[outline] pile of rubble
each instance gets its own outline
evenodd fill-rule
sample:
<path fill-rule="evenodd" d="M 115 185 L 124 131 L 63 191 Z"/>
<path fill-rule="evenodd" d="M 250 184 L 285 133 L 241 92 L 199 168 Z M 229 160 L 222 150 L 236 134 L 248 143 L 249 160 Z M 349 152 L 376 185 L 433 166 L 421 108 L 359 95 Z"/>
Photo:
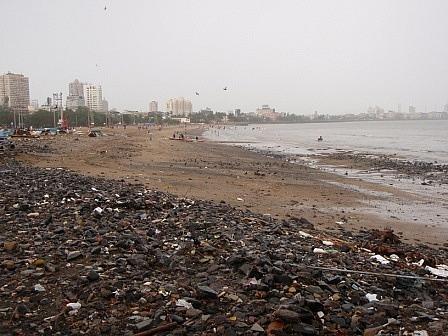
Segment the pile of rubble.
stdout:
<path fill-rule="evenodd" d="M 313 230 L 313 225 L 304 219 L 281 220 L 233 208 L 227 205 L 183 198 L 117 181 L 82 176 L 62 169 L 41 169 L 10 162 L 0 166 L 0 335 L 307 335 L 439 335 L 448 330 L 448 283 L 447 250 L 403 244 L 392 231 L 365 231 L 354 233 L 341 229 L 338 235 Z"/>

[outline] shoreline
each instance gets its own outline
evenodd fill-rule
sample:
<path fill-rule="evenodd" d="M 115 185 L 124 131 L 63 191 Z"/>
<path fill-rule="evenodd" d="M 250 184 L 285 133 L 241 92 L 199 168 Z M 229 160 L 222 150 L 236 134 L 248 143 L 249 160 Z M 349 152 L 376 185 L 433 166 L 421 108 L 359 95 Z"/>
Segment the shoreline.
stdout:
<path fill-rule="evenodd" d="M 99 138 L 72 135 L 53 139 L 43 139 L 32 141 L 29 154 L 18 154 L 17 158 L 24 162 L 42 167 L 64 167 L 84 174 L 141 183 L 149 187 L 179 195 L 220 202 L 224 202 L 242 209 L 246 209 L 280 218 L 307 218 L 319 229 L 337 232 L 341 227 L 341 221 L 346 229 L 355 230 L 390 227 L 398 233 L 403 232 L 403 240 L 416 243 L 423 242 L 442 247 L 448 238 L 448 228 L 436 227 L 430 232 L 426 223 L 409 222 L 390 217 L 381 216 L 362 210 L 385 198 L 383 192 L 407 199 L 416 199 L 413 195 L 403 192 L 398 192 L 390 186 L 382 186 L 341 176 L 277 158 L 272 158 L 240 148 L 212 142 L 191 143 L 167 140 L 174 130 L 184 131 L 193 137 L 203 132 L 203 127 L 175 127 L 152 131 L 154 139 L 149 141 L 147 131 L 131 127 L 127 129 L 105 129 L 106 136 Z M 36 147 L 42 148 L 40 154 Z"/>

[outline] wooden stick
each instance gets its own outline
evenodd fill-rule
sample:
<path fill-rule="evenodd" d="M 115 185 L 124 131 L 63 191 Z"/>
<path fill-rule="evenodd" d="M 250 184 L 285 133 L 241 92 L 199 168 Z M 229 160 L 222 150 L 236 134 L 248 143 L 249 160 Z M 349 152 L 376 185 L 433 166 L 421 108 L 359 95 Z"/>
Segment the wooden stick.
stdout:
<path fill-rule="evenodd" d="M 135 336 L 148 336 L 158 334 L 156 333 L 167 331 L 173 328 L 178 325 L 177 322 L 172 322 L 167 324 L 159 326 L 149 330 L 141 332 L 142 333 L 135 334 Z"/>

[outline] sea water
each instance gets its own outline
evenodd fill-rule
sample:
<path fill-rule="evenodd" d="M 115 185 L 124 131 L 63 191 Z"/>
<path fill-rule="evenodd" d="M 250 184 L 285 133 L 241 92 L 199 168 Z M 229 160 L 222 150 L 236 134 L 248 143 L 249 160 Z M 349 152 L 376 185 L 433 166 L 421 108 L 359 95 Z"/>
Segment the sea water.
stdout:
<path fill-rule="evenodd" d="M 399 121 L 340 122 L 324 123 L 282 124 L 264 124 L 244 126 L 229 126 L 209 129 L 204 136 L 213 140 L 245 144 L 249 147 L 264 150 L 288 154 L 315 154 L 342 151 L 348 151 L 378 154 L 390 154 L 404 159 L 448 164 L 448 120 L 405 120 Z M 321 136 L 324 141 L 316 141 Z"/>
<path fill-rule="evenodd" d="M 348 181 L 359 179 L 396 188 L 416 197 L 404 200 L 391 194 L 381 198 L 360 211 L 370 212 L 383 217 L 392 216 L 401 220 L 427 225 L 435 230 L 439 227 L 448 228 L 448 185 L 444 184 L 425 185 L 421 179 L 397 177 L 393 172 L 349 169 L 342 167 L 322 165 L 313 157 L 329 153 L 342 152 L 385 154 L 404 160 L 434 162 L 441 164 L 448 164 L 448 120 L 410 120 L 408 121 L 383 121 L 293 124 L 262 124 L 243 126 L 216 126 L 209 129 L 204 135 L 208 139 L 244 147 L 264 152 L 282 154 L 288 157 L 298 156 L 302 158 L 299 162 L 308 164 L 316 168 L 346 176 L 348 180 L 340 186 L 351 190 L 357 187 Z M 370 190 L 358 190 L 362 194 L 369 195 Z M 316 141 L 321 136 L 324 141 Z"/>

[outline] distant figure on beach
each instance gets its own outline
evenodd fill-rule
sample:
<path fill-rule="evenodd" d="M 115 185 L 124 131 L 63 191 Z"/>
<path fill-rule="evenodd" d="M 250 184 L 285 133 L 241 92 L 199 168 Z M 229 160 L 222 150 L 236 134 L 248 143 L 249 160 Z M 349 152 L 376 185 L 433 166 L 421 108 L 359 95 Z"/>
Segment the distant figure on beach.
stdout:
<path fill-rule="evenodd" d="M 321 136 L 319 136 L 317 140 L 317 141 L 321 142 L 319 141 L 323 141 L 323 137 Z"/>

